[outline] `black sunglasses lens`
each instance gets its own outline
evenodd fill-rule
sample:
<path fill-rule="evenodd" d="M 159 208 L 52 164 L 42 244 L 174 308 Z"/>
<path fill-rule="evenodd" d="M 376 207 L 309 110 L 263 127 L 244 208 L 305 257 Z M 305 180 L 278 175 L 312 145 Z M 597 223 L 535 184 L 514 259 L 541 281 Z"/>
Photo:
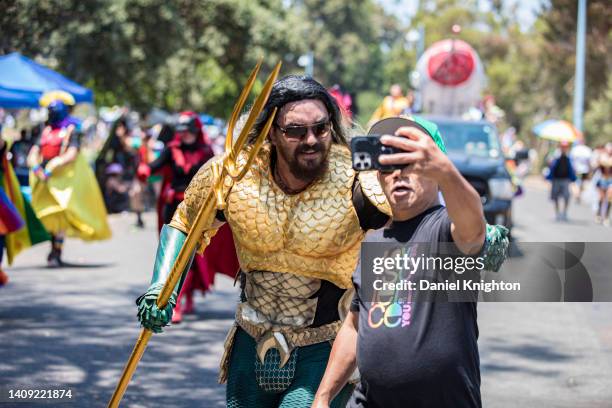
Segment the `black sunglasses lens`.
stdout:
<path fill-rule="evenodd" d="M 328 129 L 329 123 L 330 122 L 325 122 L 327 123 L 321 123 L 314 126 L 313 127 L 313 133 L 318 137 L 319 137 L 326 133 Z"/>
<path fill-rule="evenodd" d="M 293 127 L 288 127 L 285 132 L 287 137 L 292 138 L 302 138 L 307 134 L 308 130 L 308 128 L 303 126 L 297 126 Z"/>

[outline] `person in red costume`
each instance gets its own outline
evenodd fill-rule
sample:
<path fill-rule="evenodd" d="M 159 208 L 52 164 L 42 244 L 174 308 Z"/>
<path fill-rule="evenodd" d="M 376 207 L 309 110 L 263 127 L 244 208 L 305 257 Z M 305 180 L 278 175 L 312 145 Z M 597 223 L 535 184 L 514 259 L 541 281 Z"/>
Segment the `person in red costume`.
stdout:
<path fill-rule="evenodd" d="M 170 222 L 177 207 L 184 197 L 184 193 L 191 180 L 203 164 L 207 162 L 214 154 L 209 139 L 203 130 L 201 122 L 196 113 L 189 111 L 180 113 L 174 137 L 166 146 L 158 158 L 148 164 L 141 163 L 138 170 L 139 177 L 144 180 L 153 173 L 162 173 L 164 177 L 158 203 L 158 229 Z M 214 276 L 217 271 L 235 278 L 239 267 L 231 231 L 228 227 L 220 229 L 203 255 L 196 255 L 177 301 L 172 318 L 173 323 L 179 323 L 182 319 L 182 313 L 193 313 L 193 295 L 196 289 L 206 292 L 214 282 Z M 207 255 L 211 253 L 216 253 L 215 258 Z"/>

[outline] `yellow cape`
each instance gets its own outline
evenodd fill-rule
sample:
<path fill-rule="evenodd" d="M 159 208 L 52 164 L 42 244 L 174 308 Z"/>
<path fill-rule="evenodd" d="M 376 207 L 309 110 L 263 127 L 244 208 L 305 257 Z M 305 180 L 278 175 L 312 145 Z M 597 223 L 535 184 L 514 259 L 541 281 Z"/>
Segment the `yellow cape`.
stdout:
<path fill-rule="evenodd" d="M 111 237 L 111 232 L 107 222 L 107 215 L 101 192 L 93 172 L 83 155 L 79 153 L 75 161 L 55 169 L 50 177 L 44 182 L 40 181 L 31 171 L 30 176 L 30 184 L 32 188 L 32 205 L 38 217 L 49 232 L 54 233 L 65 231 L 67 235 L 80 238 L 84 240 L 103 240 Z"/>

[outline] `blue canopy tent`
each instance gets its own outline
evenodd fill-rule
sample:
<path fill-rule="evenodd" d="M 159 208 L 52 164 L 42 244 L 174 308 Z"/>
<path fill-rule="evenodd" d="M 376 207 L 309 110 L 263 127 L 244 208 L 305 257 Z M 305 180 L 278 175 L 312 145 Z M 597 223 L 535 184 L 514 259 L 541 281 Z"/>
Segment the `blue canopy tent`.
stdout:
<path fill-rule="evenodd" d="M 14 91 L 10 90 L 0 87 L 0 107 L 5 108 L 20 108 L 30 106 L 31 102 L 31 97 L 30 93 Z"/>
<path fill-rule="evenodd" d="M 0 57 L 0 107 L 11 108 L 34 108 L 39 106 L 39 99 L 45 91 L 62 90 L 71 94 L 77 103 L 84 102 L 93 102 L 93 92 L 89 89 L 81 86 L 58 73 L 35 62 L 15 52 Z"/>

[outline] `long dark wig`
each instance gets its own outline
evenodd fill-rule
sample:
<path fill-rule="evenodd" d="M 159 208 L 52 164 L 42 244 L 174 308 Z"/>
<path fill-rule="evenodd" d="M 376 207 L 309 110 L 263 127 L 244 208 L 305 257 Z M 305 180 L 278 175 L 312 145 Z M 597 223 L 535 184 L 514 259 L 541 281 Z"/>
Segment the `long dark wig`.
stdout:
<path fill-rule="evenodd" d="M 101 187 L 105 185 L 106 176 L 105 172 L 106 166 L 112 163 L 116 151 L 122 147 L 116 132 L 118 127 L 122 126 L 129 132 L 127 117 L 121 116 L 113 123 L 106 139 L 95 161 L 95 172 L 97 180 Z"/>
<path fill-rule="evenodd" d="M 332 126 L 332 142 L 337 144 L 348 145 L 347 131 L 342 125 L 342 118 L 340 110 L 336 101 L 319 82 L 308 76 L 298 75 L 288 75 L 274 82 L 271 93 L 261 113 L 258 117 L 249 135 L 249 142 L 253 142 L 262 129 L 275 108 L 279 110 L 285 105 L 292 102 L 309 99 L 315 99 L 321 101 L 325 106 L 328 112 Z"/>

